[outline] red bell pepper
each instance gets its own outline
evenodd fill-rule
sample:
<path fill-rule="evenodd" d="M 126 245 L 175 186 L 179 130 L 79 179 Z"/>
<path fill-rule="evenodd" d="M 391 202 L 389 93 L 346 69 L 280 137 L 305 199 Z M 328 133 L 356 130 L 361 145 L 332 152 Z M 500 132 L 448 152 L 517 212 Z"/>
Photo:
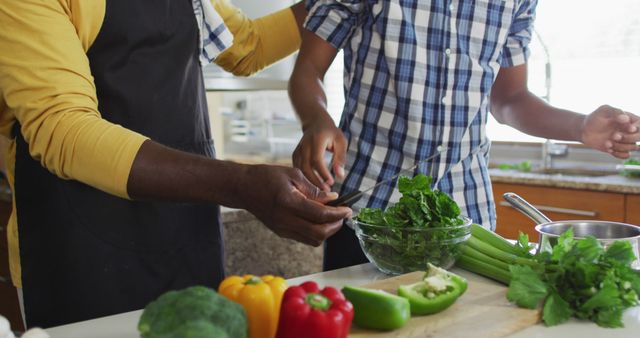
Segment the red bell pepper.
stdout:
<path fill-rule="evenodd" d="M 285 292 L 283 297 L 276 338 L 346 338 L 349 332 L 354 313 L 353 307 L 340 291 L 332 287 L 326 287 L 320 290 L 316 282 L 309 281 L 297 286 L 289 287 Z"/>

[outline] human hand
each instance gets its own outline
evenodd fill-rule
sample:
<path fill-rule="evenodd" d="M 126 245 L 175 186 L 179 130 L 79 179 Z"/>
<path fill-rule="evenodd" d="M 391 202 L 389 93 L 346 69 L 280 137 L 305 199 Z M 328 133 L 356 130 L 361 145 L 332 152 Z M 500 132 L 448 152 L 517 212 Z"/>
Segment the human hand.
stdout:
<path fill-rule="evenodd" d="M 248 166 L 238 189 L 243 206 L 260 220 L 275 233 L 281 237 L 288 238 L 313 246 L 319 246 L 326 239 L 339 230 L 344 219 L 351 217 L 351 209 L 344 207 L 331 207 L 324 204 L 338 197 L 335 192 L 325 192 L 319 189 L 306 179 L 299 169 L 265 165 Z"/>
<path fill-rule="evenodd" d="M 613 156 L 622 159 L 626 159 L 630 157 L 630 152 L 638 150 L 637 142 L 640 141 L 640 117 L 613 107 L 607 105 L 603 105 L 586 117 L 583 123 L 581 137 L 584 144 L 592 148 L 609 153 Z"/>
<path fill-rule="evenodd" d="M 344 163 L 346 155 L 347 145 L 347 141 L 341 130 L 337 128 L 331 119 L 327 116 L 318 119 L 309 125 L 305 130 L 302 138 L 294 151 L 292 158 L 294 167 L 299 168 L 309 180 L 318 187 L 325 191 L 330 191 L 335 181 L 325 163 L 324 158 L 325 150 L 333 153 L 333 157 L 331 166 L 338 178 L 344 178 Z"/>

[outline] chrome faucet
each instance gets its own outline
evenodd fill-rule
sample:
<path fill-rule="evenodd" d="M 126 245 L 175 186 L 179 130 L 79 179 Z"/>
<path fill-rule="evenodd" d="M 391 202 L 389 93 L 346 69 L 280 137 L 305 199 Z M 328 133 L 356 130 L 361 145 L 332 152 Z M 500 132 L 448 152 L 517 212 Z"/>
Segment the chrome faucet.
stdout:
<path fill-rule="evenodd" d="M 568 145 L 564 144 L 558 144 L 554 143 L 549 139 L 547 139 L 542 145 L 542 169 L 549 169 L 553 167 L 553 157 L 568 156 Z M 551 83 L 552 76 L 551 61 L 551 57 L 547 46 L 537 30 L 534 29 L 534 33 L 538 40 L 543 50 L 545 58 L 545 94 L 542 98 L 549 104 L 551 100 Z"/>
<path fill-rule="evenodd" d="M 538 31 L 534 28 L 533 32 L 537 38 L 544 54 L 545 62 L 545 95 L 540 97 L 549 103 L 550 103 L 551 99 L 552 74 L 551 56 L 548 48 Z"/>
<path fill-rule="evenodd" d="M 542 145 L 542 169 L 549 169 L 553 167 L 553 157 L 563 157 L 568 155 L 569 147 L 565 144 L 559 144 L 551 142 L 548 138 Z"/>

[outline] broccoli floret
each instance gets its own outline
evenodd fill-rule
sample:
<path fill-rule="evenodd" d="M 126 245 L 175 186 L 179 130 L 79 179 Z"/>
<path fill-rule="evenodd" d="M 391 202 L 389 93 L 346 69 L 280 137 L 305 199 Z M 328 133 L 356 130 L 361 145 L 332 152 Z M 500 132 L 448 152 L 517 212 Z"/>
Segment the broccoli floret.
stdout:
<path fill-rule="evenodd" d="M 211 323 L 204 320 L 199 320 L 195 321 L 191 321 L 186 323 L 170 333 L 170 337 L 198 338 L 230 338 L 228 334 L 222 329 L 216 326 Z M 167 337 L 165 334 L 163 337 Z"/>
<path fill-rule="evenodd" d="M 231 337 L 246 338 L 248 329 L 246 315 L 242 306 L 220 295 L 213 290 L 202 286 L 196 286 L 177 291 L 169 291 L 147 305 L 137 326 L 142 338 L 224 338 Z"/>

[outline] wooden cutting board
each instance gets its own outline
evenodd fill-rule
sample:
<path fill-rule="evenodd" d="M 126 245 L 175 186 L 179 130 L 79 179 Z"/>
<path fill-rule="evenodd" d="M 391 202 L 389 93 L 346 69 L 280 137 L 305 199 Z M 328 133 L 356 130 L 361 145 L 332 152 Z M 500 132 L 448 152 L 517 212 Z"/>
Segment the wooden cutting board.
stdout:
<path fill-rule="evenodd" d="M 485 338 L 504 337 L 537 323 L 540 318 L 540 310 L 521 309 L 507 301 L 506 296 L 507 287 L 486 278 L 455 268 L 454 272 L 466 278 L 469 282 L 467 291 L 449 308 L 437 314 L 425 316 L 415 316 L 401 329 L 386 332 L 365 330 L 354 325 L 349 336 L 353 338 L 362 337 L 388 337 L 401 338 L 418 337 L 422 338 L 453 337 L 464 337 Z M 424 272 L 415 272 L 378 281 L 363 286 L 364 287 L 383 290 L 395 294 L 399 285 L 417 282 L 423 277 Z"/>

